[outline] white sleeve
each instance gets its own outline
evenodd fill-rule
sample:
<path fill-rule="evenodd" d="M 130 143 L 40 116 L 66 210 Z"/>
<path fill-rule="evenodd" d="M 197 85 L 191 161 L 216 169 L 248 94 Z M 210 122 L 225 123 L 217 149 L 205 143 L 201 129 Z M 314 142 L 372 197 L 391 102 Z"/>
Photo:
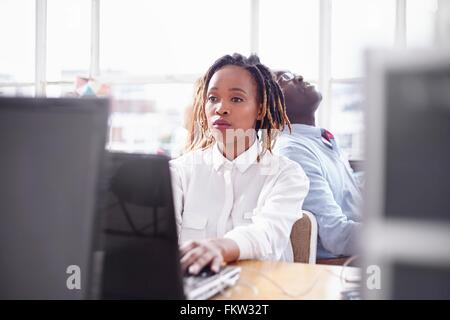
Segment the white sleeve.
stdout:
<path fill-rule="evenodd" d="M 180 234 L 182 223 L 183 199 L 184 199 L 183 194 L 183 186 L 182 179 L 183 181 L 182 167 L 177 160 L 171 160 L 170 163 L 171 182 L 172 186 L 175 215 L 177 227 L 178 235 Z"/>
<path fill-rule="evenodd" d="M 263 205 L 253 210 L 252 224 L 244 226 L 238 226 L 226 234 L 225 237 L 233 240 L 238 244 L 240 251 L 240 255 L 239 259 L 279 260 L 286 249 L 290 240 L 290 235 L 293 224 L 302 217 L 302 205 L 309 189 L 309 181 L 300 165 L 289 160 L 288 165 L 281 171 L 264 200 Z"/>

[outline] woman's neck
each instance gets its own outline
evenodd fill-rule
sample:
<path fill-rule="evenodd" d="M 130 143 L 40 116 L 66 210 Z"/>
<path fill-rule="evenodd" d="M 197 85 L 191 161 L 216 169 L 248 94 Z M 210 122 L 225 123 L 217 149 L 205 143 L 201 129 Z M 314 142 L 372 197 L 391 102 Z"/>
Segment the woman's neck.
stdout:
<path fill-rule="evenodd" d="M 246 151 L 252 146 L 256 139 L 256 137 L 247 137 L 243 140 L 239 140 L 235 139 L 234 143 L 230 143 L 226 144 L 222 142 L 218 142 L 218 146 L 224 157 L 231 161 L 235 159 L 240 155 Z"/>

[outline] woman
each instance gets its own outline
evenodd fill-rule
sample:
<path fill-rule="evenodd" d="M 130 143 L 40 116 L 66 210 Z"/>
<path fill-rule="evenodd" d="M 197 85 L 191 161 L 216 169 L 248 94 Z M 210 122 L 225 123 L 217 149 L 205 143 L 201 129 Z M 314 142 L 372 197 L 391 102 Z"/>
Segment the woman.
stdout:
<path fill-rule="evenodd" d="M 210 266 L 211 270 L 217 272 L 223 263 L 244 259 L 266 259 L 292 261 L 292 250 L 289 237 L 292 226 L 301 216 L 301 206 L 309 187 L 308 179 L 297 163 L 271 153 L 277 133 L 290 123 L 285 112 L 284 99 L 280 89 L 269 69 L 260 63 L 258 57 L 254 55 L 247 58 L 239 54 L 225 56 L 217 60 L 208 70 L 200 83 L 194 108 L 194 128 L 198 128 L 192 136 L 189 152 L 181 157 L 171 161 L 175 205 L 181 245 L 181 264 L 183 269 L 196 275 L 203 267 Z"/>

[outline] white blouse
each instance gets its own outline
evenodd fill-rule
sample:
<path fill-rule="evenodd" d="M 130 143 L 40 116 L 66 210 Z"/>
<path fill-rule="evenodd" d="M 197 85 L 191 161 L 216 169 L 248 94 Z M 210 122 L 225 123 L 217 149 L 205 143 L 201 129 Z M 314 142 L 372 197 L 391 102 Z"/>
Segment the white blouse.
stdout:
<path fill-rule="evenodd" d="M 309 189 L 309 181 L 300 165 L 282 156 L 275 155 L 267 151 L 260 161 L 256 161 L 260 146 L 259 142 L 255 142 L 249 149 L 232 161 L 224 157 L 216 144 L 204 150 L 194 150 L 170 162 L 175 209 L 180 241 L 214 238 L 229 238 L 236 242 L 240 250 L 240 260 L 247 259 L 293 261 L 293 256 L 290 235 L 293 224 L 302 217 L 301 207 Z"/>

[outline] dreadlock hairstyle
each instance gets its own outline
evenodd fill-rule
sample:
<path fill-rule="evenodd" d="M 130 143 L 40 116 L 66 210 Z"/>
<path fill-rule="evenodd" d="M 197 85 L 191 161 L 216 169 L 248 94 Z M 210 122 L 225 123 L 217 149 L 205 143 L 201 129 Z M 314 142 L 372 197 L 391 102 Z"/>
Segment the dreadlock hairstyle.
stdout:
<path fill-rule="evenodd" d="M 265 65 L 261 64 L 257 55 L 253 54 L 247 58 L 241 54 L 235 53 L 232 55 L 226 55 L 216 60 L 206 73 L 196 84 L 196 88 L 194 97 L 193 122 L 190 126 L 194 132 L 190 132 L 187 151 L 194 150 L 200 148 L 204 149 L 210 146 L 214 143 L 214 139 L 209 132 L 205 110 L 206 99 L 207 91 L 210 80 L 216 71 L 226 66 L 230 65 L 239 66 L 251 73 L 257 85 L 257 95 L 258 103 L 261 107 L 261 115 L 262 119 L 257 121 L 255 129 L 257 134 L 261 130 L 262 134 L 257 138 L 261 140 L 262 152 L 258 156 L 258 160 L 268 149 L 271 153 L 278 132 L 284 129 L 286 124 L 291 132 L 290 122 L 286 114 L 286 108 L 283 94 L 272 72 Z"/>
<path fill-rule="evenodd" d="M 197 122 L 195 118 L 196 110 L 195 112 L 196 106 L 201 100 L 202 93 L 203 87 L 203 77 L 197 79 L 194 85 L 194 93 L 192 102 L 191 107 L 192 116 L 190 117 L 186 127 L 188 134 L 186 141 L 185 140 L 184 152 L 186 152 L 194 149 L 193 146 L 197 146 L 201 145 L 200 141 L 201 137 L 198 133 L 202 131 L 198 121 Z"/>

